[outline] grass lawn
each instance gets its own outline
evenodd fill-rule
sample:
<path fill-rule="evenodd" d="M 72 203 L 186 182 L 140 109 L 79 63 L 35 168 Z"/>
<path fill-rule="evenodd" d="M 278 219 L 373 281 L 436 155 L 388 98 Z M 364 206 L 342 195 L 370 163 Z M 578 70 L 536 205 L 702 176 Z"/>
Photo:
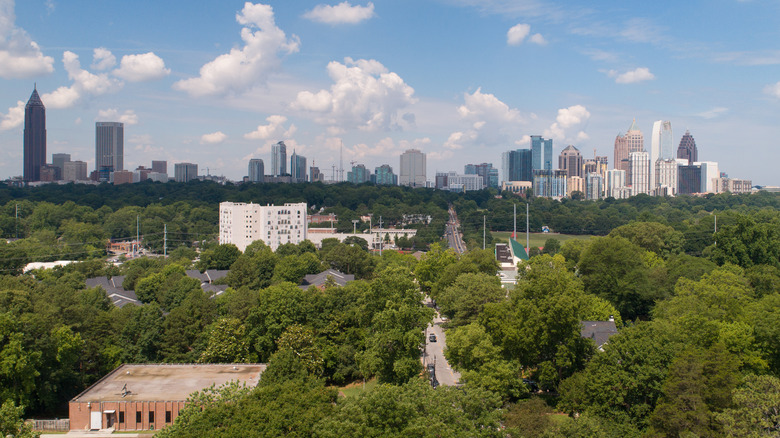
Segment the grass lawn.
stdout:
<path fill-rule="evenodd" d="M 352 383 L 342 387 L 338 388 L 340 395 L 347 397 L 355 397 L 364 391 L 369 391 L 374 388 L 377 384 L 377 379 L 373 379 L 366 382 L 365 385 L 365 390 L 363 387 L 363 382 L 358 382 Z"/>
<path fill-rule="evenodd" d="M 568 240 L 575 239 L 587 240 L 593 236 L 587 235 L 573 235 L 553 233 L 530 233 L 530 247 L 543 247 L 546 240 L 551 238 L 559 240 L 561 244 Z M 511 231 L 491 231 L 493 237 L 507 242 L 512 233 Z M 524 245 L 526 240 L 525 233 L 518 232 L 517 241 Z"/>

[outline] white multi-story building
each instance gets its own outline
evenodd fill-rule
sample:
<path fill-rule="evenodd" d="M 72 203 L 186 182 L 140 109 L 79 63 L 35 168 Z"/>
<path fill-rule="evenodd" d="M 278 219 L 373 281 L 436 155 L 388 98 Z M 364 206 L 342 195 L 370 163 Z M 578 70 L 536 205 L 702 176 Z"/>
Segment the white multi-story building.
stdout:
<path fill-rule="evenodd" d="M 605 187 L 606 197 L 612 197 L 616 199 L 622 199 L 626 191 L 626 172 L 621 169 L 614 169 L 606 171 L 606 176 Z"/>
<path fill-rule="evenodd" d="M 699 165 L 701 168 L 701 193 L 717 193 L 717 181 L 720 177 L 719 167 L 717 162 L 695 162 L 694 165 Z"/>
<path fill-rule="evenodd" d="M 585 195 L 586 199 L 591 200 L 596 200 L 601 199 L 603 192 L 603 177 L 598 173 L 593 172 L 586 175 L 585 186 Z"/>
<path fill-rule="evenodd" d="M 671 195 L 672 196 L 677 193 L 678 179 L 678 165 L 676 159 L 658 159 L 655 163 L 656 186 L 652 189 L 657 196 Z"/>
<path fill-rule="evenodd" d="M 631 178 L 632 195 L 637 195 L 643 193 L 648 194 L 650 190 L 650 163 L 649 154 L 646 152 L 633 152 L 629 154 L 629 163 Z"/>
<path fill-rule="evenodd" d="M 222 202 L 220 205 L 219 244 L 233 243 L 243 252 L 249 244 L 260 239 L 275 251 L 281 244 L 289 243 L 298 244 L 307 238 L 307 203 L 289 203 L 282 206 L 263 206 L 252 203 L 244 203 Z"/>
<path fill-rule="evenodd" d="M 400 159 L 400 172 L 398 182 L 400 186 L 422 187 L 426 187 L 426 155 L 419 150 L 415 149 L 410 149 L 401 154 Z"/>
<path fill-rule="evenodd" d="M 80 181 L 87 180 L 87 163 L 82 161 L 68 161 L 63 163 L 63 181 Z"/>

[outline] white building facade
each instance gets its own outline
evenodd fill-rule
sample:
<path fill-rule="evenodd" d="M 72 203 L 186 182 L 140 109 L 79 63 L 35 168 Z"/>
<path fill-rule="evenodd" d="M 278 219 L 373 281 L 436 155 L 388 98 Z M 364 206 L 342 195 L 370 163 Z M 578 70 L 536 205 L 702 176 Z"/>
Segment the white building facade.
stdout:
<path fill-rule="evenodd" d="M 644 193 L 644 194 L 648 194 L 650 190 L 650 160 L 648 152 L 633 152 L 629 154 L 629 164 L 631 176 L 631 189 L 632 196 Z"/>
<path fill-rule="evenodd" d="M 298 244 L 307 238 L 307 203 L 289 203 L 282 206 L 262 206 L 258 204 L 244 203 L 222 202 L 220 205 L 219 244 L 233 243 L 243 252 L 254 241 L 261 240 L 275 251 L 281 245 L 287 243 Z"/>
<path fill-rule="evenodd" d="M 409 149 L 400 155 L 400 172 L 398 180 L 399 185 L 415 187 L 426 187 L 426 155 L 419 150 L 415 149 Z"/>
<path fill-rule="evenodd" d="M 653 190 L 655 195 L 660 196 L 672 196 L 677 193 L 678 179 L 678 167 L 677 160 L 673 159 L 660 159 L 655 162 L 656 185 Z"/>

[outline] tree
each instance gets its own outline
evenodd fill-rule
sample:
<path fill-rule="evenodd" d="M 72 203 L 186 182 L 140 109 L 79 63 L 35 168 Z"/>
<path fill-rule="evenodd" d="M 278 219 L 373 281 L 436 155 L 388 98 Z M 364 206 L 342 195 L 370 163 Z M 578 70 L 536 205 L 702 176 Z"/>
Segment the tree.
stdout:
<path fill-rule="evenodd" d="M 227 243 L 229 244 L 221 244 L 212 249 L 206 250 L 202 252 L 198 266 L 201 271 L 202 272 L 209 269 L 226 270 L 230 268 L 232 264 L 236 261 L 241 254 L 240 250 L 233 244 Z"/>
<path fill-rule="evenodd" d="M 553 424 L 550 415 L 554 411 L 540 397 L 533 397 L 527 400 L 523 400 L 509 407 L 504 416 L 504 422 L 512 437 L 517 437 L 540 436 L 546 431 L 551 428 Z"/>
<path fill-rule="evenodd" d="M 716 419 L 728 436 L 739 437 L 776 436 L 780 431 L 780 379 L 769 375 L 756 375 L 750 374 L 745 377 L 741 385 L 733 391 L 733 406 L 716 415 Z"/>
<path fill-rule="evenodd" d="M 201 354 L 198 362 L 205 363 L 241 363 L 248 362 L 249 356 L 249 351 L 248 344 L 246 340 L 246 330 L 243 324 L 238 319 L 232 318 L 221 318 L 212 324 L 207 330 L 207 345 L 205 349 Z"/>
<path fill-rule="evenodd" d="M 735 224 L 723 226 L 719 229 L 714 238 L 717 243 L 713 249 L 711 257 L 717 264 L 732 263 L 747 268 L 754 265 L 763 264 L 780 267 L 780 228 L 777 223 L 757 223 L 753 218 L 745 216 L 739 216 Z"/>
<path fill-rule="evenodd" d="M 231 266 L 226 278 L 227 284 L 234 288 L 239 288 L 245 286 L 253 290 L 263 289 L 271 285 L 274 272 L 279 259 L 277 255 L 268 247 L 263 244 L 262 248 L 253 249 L 253 251 L 248 251 L 241 255 Z M 251 246 L 262 242 L 256 240 Z"/>
<path fill-rule="evenodd" d="M 545 241 L 544 247 L 542 253 L 545 254 L 553 255 L 559 252 L 561 245 L 559 239 L 550 238 Z"/>
<path fill-rule="evenodd" d="M 485 304 L 493 302 L 499 302 L 506 299 L 506 292 L 501 286 L 499 278 L 495 274 L 473 273 L 467 273 L 459 275 L 453 285 L 444 290 L 440 295 L 437 302 L 446 316 L 450 317 L 452 326 L 464 325 L 474 321 L 481 312 Z"/>
<path fill-rule="evenodd" d="M 40 436 L 40 433 L 32 431 L 31 425 L 25 423 L 23 416 L 24 406 L 18 406 L 11 400 L 3 402 L 0 408 L 0 433 L 3 437 L 26 438 L 36 438 Z"/>
<path fill-rule="evenodd" d="M 656 222 L 636 222 L 618 227 L 611 231 L 609 237 L 622 237 L 627 239 L 634 244 L 648 251 L 653 252 L 665 258 L 671 255 L 681 253 L 684 239 L 682 233 L 669 226 Z"/>
<path fill-rule="evenodd" d="M 445 268 L 457 260 L 454 251 L 450 250 L 444 250 L 440 244 L 433 244 L 428 252 L 423 255 L 415 268 L 415 274 L 419 282 L 421 289 L 425 292 L 430 292 L 432 288 Z"/>

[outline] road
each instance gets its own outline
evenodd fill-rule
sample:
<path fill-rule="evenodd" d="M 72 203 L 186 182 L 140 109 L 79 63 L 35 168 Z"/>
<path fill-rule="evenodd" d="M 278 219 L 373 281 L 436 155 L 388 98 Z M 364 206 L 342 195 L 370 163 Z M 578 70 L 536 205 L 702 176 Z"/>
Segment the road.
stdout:
<path fill-rule="evenodd" d="M 459 254 L 466 252 L 466 247 L 462 239 L 462 236 L 460 232 L 460 227 L 455 210 L 451 205 L 448 210 L 449 214 L 449 220 L 446 226 L 446 236 L 448 241 L 449 247 L 455 250 Z"/>
<path fill-rule="evenodd" d="M 425 333 L 426 344 L 422 359 L 424 368 L 427 369 L 427 364 L 434 364 L 436 377 L 440 385 L 452 386 L 456 386 L 460 379 L 460 374 L 451 368 L 444 355 L 443 351 L 446 346 L 446 337 L 443 329 L 441 326 L 442 320 L 437 311 L 432 325 L 428 326 Z M 436 342 L 431 342 L 429 336 L 432 332 L 437 338 Z"/>

